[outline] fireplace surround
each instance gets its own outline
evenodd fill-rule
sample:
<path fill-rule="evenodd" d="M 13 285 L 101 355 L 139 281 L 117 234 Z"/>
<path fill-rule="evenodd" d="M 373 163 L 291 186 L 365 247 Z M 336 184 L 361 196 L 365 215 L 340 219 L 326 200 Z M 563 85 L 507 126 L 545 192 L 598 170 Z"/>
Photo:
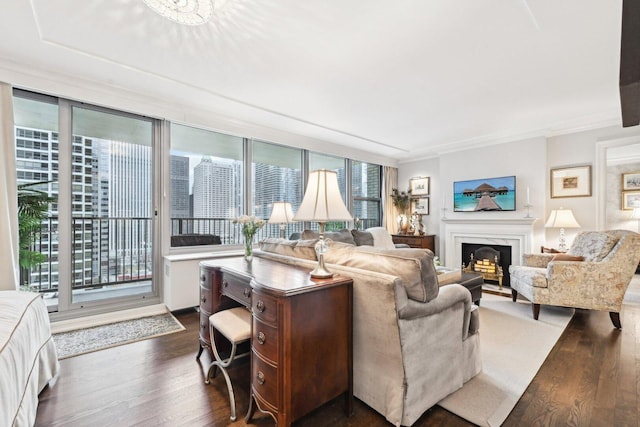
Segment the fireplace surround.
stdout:
<path fill-rule="evenodd" d="M 492 246 L 511 246 L 511 264 L 520 266 L 523 254 L 533 252 L 533 225 L 536 220 L 535 218 L 514 218 L 504 219 L 496 218 L 486 219 L 442 218 L 441 234 L 443 238 L 444 250 L 440 251 L 444 254 L 444 264 L 450 267 L 458 268 L 469 260 L 462 260 L 462 243 Z"/>

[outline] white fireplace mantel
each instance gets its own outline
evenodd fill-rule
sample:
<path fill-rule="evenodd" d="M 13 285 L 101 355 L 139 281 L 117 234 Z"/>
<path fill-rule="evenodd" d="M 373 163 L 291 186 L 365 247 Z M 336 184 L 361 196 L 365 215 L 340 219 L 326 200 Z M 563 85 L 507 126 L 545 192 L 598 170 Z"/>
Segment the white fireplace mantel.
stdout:
<path fill-rule="evenodd" d="M 459 268 L 462 264 L 462 243 L 511 246 L 512 265 L 521 265 L 522 254 L 532 252 L 533 236 L 533 226 L 537 218 L 441 218 L 442 236 L 444 243 L 444 264 L 450 267 Z"/>

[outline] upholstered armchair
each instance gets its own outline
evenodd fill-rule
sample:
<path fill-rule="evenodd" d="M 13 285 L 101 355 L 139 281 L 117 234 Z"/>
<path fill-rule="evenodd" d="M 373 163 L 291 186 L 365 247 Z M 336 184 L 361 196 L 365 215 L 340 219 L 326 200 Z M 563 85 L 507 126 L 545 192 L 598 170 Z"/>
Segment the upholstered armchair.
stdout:
<path fill-rule="evenodd" d="M 619 314 L 625 292 L 634 274 L 640 260 L 640 234 L 625 230 L 611 230 L 598 232 L 582 232 L 577 235 L 569 252 L 565 254 L 524 254 L 522 266 L 510 266 L 512 295 L 514 303 L 519 293 L 532 303 L 533 317 L 538 320 L 541 305 L 549 305 L 608 311 L 613 324 L 616 328 L 621 329 Z"/>

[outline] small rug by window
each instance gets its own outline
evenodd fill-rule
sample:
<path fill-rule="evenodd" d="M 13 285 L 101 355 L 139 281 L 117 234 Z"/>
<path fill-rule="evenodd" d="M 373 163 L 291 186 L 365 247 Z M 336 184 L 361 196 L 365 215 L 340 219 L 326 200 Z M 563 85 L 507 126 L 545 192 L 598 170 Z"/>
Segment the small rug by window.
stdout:
<path fill-rule="evenodd" d="M 158 315 L 150 316 L 72 331 L 53 334 L 59 360 L 91 352 L 168 334 L 185 330 L 184 326 L 170 313 L 164 313 Z"/>

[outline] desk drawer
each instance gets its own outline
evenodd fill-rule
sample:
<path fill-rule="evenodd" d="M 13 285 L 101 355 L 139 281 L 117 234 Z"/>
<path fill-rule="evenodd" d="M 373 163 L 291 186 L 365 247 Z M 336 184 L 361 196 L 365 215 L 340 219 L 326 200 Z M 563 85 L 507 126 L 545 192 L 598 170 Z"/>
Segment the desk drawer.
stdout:
<path fill-rule="evenodd" d="M 260 321 L 254 317 L 253 321 L 252 340 L 252 345 L 255 351 L 267 360 L 276 365 L 278 364 L 278 337 L 277 328 L 268 325 Z"/>
<path fill-rule="evenodd" d="M 200 313 L 200 317 L 199 334 L 200 341 L 204 342 L 207 346 L 211 345 L 210 341 L 209 324 L 209 319 L 210 313 L 201 309 Z"/>
<path fill-rule="evenodd" d="M 254 290 L 254 295 L 252 301 L 252 312 L 255 317 L 265 322 L 272 323 L 277 323 L 277 301 L 275 298 L 263 293 L 258 290 Z"/>
<path fill-rule="evenodd" d="M 228 296 L 245 306 L 249 307 L 251 303 L 251 296 L 252 290 L 249 282 L 229 274 L 224 274 L 222 278 L 221 293 Z"/>
<path fill-rule="evenodd" d="M 263 360 L 254 352 L 252 358 L 252 371 L 253 375 L 252 382 L 253 388 L 261 397 L 261 398 L 274 407 L 278 408 L 278 403 L 277 399 L 278 393 L 278 376 L 277 368 Z"/>

